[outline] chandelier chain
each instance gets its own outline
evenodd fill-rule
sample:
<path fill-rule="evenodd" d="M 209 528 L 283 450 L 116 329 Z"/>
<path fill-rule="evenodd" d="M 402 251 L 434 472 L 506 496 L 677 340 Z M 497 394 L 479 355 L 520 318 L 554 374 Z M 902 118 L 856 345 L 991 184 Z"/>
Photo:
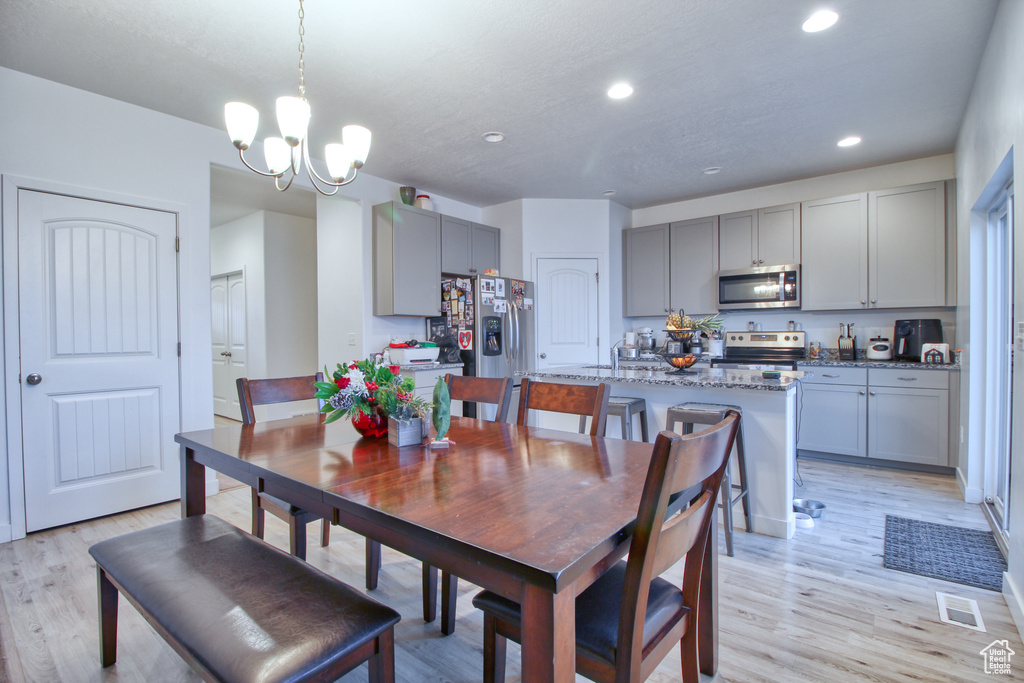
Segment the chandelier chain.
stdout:
<path fill-rule="evenodd" d="M 298 91 L 301 98 L 305 99 L 304 66 L 304 17 L 303 0 L 299 0 L 299 43 L 298 47 L 299 57 L 299 84 Z"/>

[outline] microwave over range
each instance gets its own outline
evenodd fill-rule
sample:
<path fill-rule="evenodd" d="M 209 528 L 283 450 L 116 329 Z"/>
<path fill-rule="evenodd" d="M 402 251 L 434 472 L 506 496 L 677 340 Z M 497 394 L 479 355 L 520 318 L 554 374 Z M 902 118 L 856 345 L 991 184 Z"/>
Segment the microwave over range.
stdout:
<path fill-rule="evenodd" d="M 718 271 L 718 310 L 750 310 L 780 308 L 800 308 L 800 267 L 797 263 L 788 265 L 768 266 L 744 269 Z"/>

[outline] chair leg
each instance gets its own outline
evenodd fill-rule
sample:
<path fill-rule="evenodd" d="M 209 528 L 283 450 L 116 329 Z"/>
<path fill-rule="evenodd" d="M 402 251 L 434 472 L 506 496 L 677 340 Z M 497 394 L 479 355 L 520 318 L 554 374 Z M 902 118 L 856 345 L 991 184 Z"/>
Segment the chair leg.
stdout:
<path fill-rule="evenodd" d="M 484 683 L 504 683 L 505 677 L 506 651 L 507 642 L 505 637 L 497 633 L 496 624 L 496 617 L 488 613 L 484 613 Z"/>
<path fill-rule="evenodd" d="M 627 409 L 624 413 L 621 419 L 622 423 L 621 431 L 623 440 L 632 440 L 632 412 Z"/>
<path fill-rule="evenodd" d="M 587 425 L 587 416 L 580 416 L 579 427 L 579 434 L 583 434 L 587 433 L 586 425 Z"/>
<path fill-rule="evenodd" d="M 746 530 L 748 533 L 752 532 L 752 524 L 747 476 L 745 464 L 745 453 L 742 428 L 742 422 L 737 432 L 736 442 L 737 464 L 739 468 L 742 507 L 746 523 Z"/>
<path fill-rule="evenodd" d="M 422 566 L 423 611 L 423 618 L 425 623 L 431 623 L 436 617 L 437 591 L 437 583 L 438 571 L 436 567 L 424 562 Z"/>
<path fill-rule="evenodd" d="M 455 626 L 457 598 L 458 592 L 458 577 L 448 572 L 442 572 L 441 587 L 441 630 L 444 635 L 450 635 L 454 632 Z"/>
<path fill-rule="evenodd" d="M 331 523 L 326 518 L 322 519 L 321 538 L 321 547 L 326 547 L 329 545 L 330 537 L 330 529 Z"/>
<path fill-rule="evenodd" d="M 381 566 L 381 548 L 380 543 L 369 538 L 365 538 L 366 568 L 366 586 L 367 590 L 375 590 L 378 583 L 379 570 Z"/>
<path fill-rule="evenodd" d="M 102 667 L 108 667 L 114 664 L 116 660 L 117 622 L 118 614 L 118 590 L 109 579 L 103 569 L 97 564 L 100 660 Z"/>
<path fill-rule="evenodd" d="M 697 630 L 693 621 L 683 635 L 680 645 L 681 657 L 682 679 L 682 683 L 699 683 L 701 678 L 700 671 L 697 634 Z"/>
<path fill-rule="evenodd" d="M 726 540 L 727 554 L 730 558 L 734 556 L 733 543 L 733 525 L 732 502 L 732 493 L 731 476 L 729 470 L 729 463 L 727 463 L 724 475 L 722 479 L 720 490 L 721 507 L 723 514 L 723 522 Z"/>
<path fill-rule="evenodd" d="M 375 654 L 368 659 L 369 674 L 368 679 L 370 683 L 395 683 L 394 629 L 394 627 L 388 629 L 377 638 L 377 645 Z"/>
<path fill-rule="evenodd" d="M 254 487 L 251 488 L 252 500 L 252 535 L 260 539 L 264 539 L 264 528 L 265 512 L 260 503 L 258 490 Z"/>
<path fill-rule="evenodd" d="M 289 520 L 290 546 L 290 553 L 297 558 L 302 560 L 306 560 L 306 515 L 292 516 Z"/>
<path fill-rule="evenodd" d="M 647 417 L 647 411 L 644 407 L 639 413 L 642 441 L 649 444 L 649 427 Z"/>

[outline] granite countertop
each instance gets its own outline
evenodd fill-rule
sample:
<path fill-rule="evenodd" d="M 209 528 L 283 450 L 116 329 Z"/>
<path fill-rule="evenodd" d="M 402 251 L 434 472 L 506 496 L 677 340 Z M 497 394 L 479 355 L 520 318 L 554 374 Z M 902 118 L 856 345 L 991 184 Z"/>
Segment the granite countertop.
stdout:
<path fill-rule="evenodd" d="M 886 360 L 870 360 L 865 357 L 863 350 L 857 349 L 856 360 L 839 360 L 838 349 L 823 349 L 821 351 L 822 356 L 818 359 L 807 358 L 798 362 L 798 366 L 817 367 L 851 367 L 874 368 L 905 369 L 935 370 L 940 371 L 960 371 L 960 366 L 959 362 L 944 364 L 927 364 L 919 362 Z"/>
<path fill-rule="evenodd" d="M 692 369 L 686 374 L 681 375 L 671 374 L 662 370 L 643 368 L 622 368 L 613 371 L 609 366 L 592 366 L 568 366 L 530 372 L 517 372 L 516 376 L 525 376 L 533 378 L 566 379 L 585 381 L 670 386 L 739 389 L 771 391 L 786 391 L 814 373 L 783 371 L 779 379 L 765 379 L 760 371 L 711 368 Z"/>
<path fill-rule="evenodd" d="M 430 362 L 423 362 L 399 364 L 402 369 L 415 371 L 463 368 L 464 364 L 460 362 L 456 363 L 445 363 L 434 361 Z"/>

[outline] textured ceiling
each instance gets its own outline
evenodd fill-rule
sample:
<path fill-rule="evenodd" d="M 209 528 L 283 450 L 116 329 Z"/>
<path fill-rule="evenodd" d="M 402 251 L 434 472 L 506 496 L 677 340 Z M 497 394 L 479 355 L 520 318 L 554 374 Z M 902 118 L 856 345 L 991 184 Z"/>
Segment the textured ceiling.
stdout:
<path fill-rule="evenodd" d="M 995 12 L 996 0 L 835 0 L 828 4 L 842 15 L 836 27 L 818 34 L 804 34 L 799 26 L 820 0 L 512 0 L 490 1 L 450 0 L 306 0 L 306 82 L 313 113 L 311 136 L 313 153 L 340 136 L 340 125 L 361 122 L 375 134 L 365 172 L 480 206 L 526 197 L 601 198 L 603 190 L 616 190 L 615 201 L 634 208 L 951 151 Z M 293 94 L 297 84 L 297 2 L 282 0 L 3 0 L 0 4 L 0 65 L 223 129 L 222 103 L 238 98 L 261 109 L 260 138 L 274 133 L 273 100 L 280 94 Z M 618 79 L 632 82 L 636 92 L 629 100 L 611 101 L 604 91 Z M 838 149 L 834 142 L 852 133 L 865 139 L 855 148 Z M 506 141 L 496 145 L 481 141 L 482 132 L 503 131 Z M 719 175 L 705 176 L 699 171 L 708 166 L 724 167 Z"/>

